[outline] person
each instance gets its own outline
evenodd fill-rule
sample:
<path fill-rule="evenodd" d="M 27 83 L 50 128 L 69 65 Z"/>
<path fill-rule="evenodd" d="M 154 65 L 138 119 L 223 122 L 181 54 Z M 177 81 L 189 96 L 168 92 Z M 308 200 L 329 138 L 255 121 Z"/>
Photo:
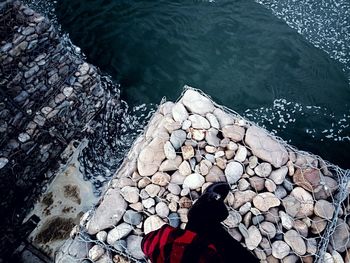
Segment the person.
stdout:
<path fill-rule="evenodd" d="M 224 182 L 217 182 L 209 186 L 189 210 L 188 219 L 185 230 L 174 228 L 166 224 L 159 229 L 148 233 L 142 240 L 141 246 L 144 253 L 152 263 L 161 263 L 165 262 L 172 263 L 232 263 L 236 262 L 253 263 L 260 262 L 254 256 L 228 233 L 221 224 L 228 216 L 228 211 L 224 201 L 229 192 L 230 188 L 228 184 Z"/>

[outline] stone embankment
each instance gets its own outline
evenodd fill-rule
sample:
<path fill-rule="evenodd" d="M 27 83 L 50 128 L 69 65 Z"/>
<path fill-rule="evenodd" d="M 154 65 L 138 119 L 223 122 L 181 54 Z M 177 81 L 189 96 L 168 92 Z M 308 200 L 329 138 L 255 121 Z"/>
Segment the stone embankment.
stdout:
<path fill-rule="evenodd" d="M 2 249 L 11 249 L 11 242 L 17 238 L 18 225 L 23 218 L 24 212 L 22 208 L 32 204 L 31 193 L 45 180 L 47 170 L 54 165 L 62 152 L 73 139 L 81 136 L 85 126 L 105 104 L 108 94 L 103 88 L 100 74 L 95 67 L 85 62 L 74 46 L 65 43 L 49 20 L 18 2 L 12 1 L 1 1 L 0 6 L 0 136 L 0 191 L 2 221 L 1 226 L 1 245 Z"/>
<path fill-rule="evenodd" d="M 188 211 L 207 186 L 218 181 L 227 181 L 232 189 L 225 201 L 229 209 L 229 216 L 223 223 L 231 235 L 263 262 L 296 262 L 300 259 L 304 262 L 349 262 L 349 220 L 346 219 L 350 206 L 346 204 L 339 205 L 341 200 L 336 204 L 342 175 L 318 157 L 299 151 L 270 135 L 264 130 L 236 115 L 229 113 L 216 105 L 209 99 L 193 89 L 188 89 L 177 103 L 169 102 L 162 104 L 154 115 L 144 133 L 136 141 L 96 208 L 86 213 L 81 219 L 80 225 L 75 227 L 71 234 L 72 238 L 63 247 L 56 257 L 56 263 L 67 262 L 70 257 L 82 258 L 87 257 L 94 262 L 123 262 L 122 254 L 129 256 L 134 260 L 145 261 L 140 245 L 143 235 L 166 224 L 183 229 L 186 225 Z M 335 230 L 330 229 L 335 221 Z M 345 217 L 344 221 L 337 217 Z"/>

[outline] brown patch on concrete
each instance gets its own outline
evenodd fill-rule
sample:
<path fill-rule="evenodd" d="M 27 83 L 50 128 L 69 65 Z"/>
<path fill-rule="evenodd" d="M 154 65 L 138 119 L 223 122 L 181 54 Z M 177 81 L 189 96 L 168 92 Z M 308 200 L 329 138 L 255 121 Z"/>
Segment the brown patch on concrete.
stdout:
<path fill-rule="evenodd" d="M 65 185 L 64 188 L 64 196 L 67 198 L 71 199 L 72 201 L 78 203 L 76 204 L 81 204 L 80 194 L 80 190 L 79 190 L 78 186 L 74 185 Z"/>
<path fill-rule="evenodd" d="M 75 209 L 72 207 L 65 207 L 61 210 L 63 211 L 61 212 L 66 214 L 71 212 Z"/>
<path fill-rule="evenodd" d="M 71 218 L 67 218 L 55 217 L 46 222 L 43 226 L 41 230 L 35 239 L 35 242 L 45 244 L 54 241 L 59 240 L 63 240 L 69 237 L 70 232 L 75 225 L 75 221 Z"/>
<path fill-rule="evenodd" d="M 47 207 L 48 207 L 52 205 L 54 201 L 53 198 L 53 194 L 54 193 L 50 192 L 48 193 L 43 196 L 42 203 L 43 204 Z"/>

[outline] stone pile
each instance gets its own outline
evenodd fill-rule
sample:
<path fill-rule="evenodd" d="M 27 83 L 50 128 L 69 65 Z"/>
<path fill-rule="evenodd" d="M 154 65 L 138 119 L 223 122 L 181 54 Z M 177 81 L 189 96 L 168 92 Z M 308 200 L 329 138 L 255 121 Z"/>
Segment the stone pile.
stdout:
<path fill-rule="evenodd" d="M 73 230 L 72 235 L 87 234 L 92 240 L 89 244 L 88 257 L 95 262 L 119 262 L 120 258 L 116 253 L 125 253 L 140 261 L 144 259 L 140 245 L 143 235 L 159 228 L 166 223 L 174 227 L 185 228 L 187 221 L 187 213 L 196 200 L 211 183 L 219 181 L 227 181 L 232 189 L 225 201 L 229 209 L 229 216 L 223 223 L 231 235 L 263 262 L 296 262 L 300 259 L 304 262 L 314 262 L 327 225 L 335 215 L 333 200 L 338 183 L 323 161 L 319 158 L 299 152 L 281 143 L 260 128 L 250 124 L 240 117 L 229 114 L 214 105 L 209 99 L 193 89 L 187 89 L 180 101 L 176 103 L 168 102 L 162 104 L 151 120 L 144 134 L 138 138 L 96 209 L 87 213 L 83 216 L 79 227 Z M 343 262 L 348 245 L 349 225 L 344 223 L 332 236 L 335 241 L 329 245 L 327 256 L 335 262 Z M 63 262 L 59 256 L 56 262 Z"/>

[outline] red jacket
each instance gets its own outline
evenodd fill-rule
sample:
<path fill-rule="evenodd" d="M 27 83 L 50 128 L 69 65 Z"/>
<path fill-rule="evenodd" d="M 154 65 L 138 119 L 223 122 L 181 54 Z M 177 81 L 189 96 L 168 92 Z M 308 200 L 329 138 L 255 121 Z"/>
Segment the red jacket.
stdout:
<path fill-rule="evenodd" d="M 218 263 L 223 262 L 215 246 L 191 231 L 174 228 L 168 225 L 164 225 L 159 229 L 149 233 L 143 238 L 141 246 L 144 253 L 151 261 L 153 263 Z"/>

